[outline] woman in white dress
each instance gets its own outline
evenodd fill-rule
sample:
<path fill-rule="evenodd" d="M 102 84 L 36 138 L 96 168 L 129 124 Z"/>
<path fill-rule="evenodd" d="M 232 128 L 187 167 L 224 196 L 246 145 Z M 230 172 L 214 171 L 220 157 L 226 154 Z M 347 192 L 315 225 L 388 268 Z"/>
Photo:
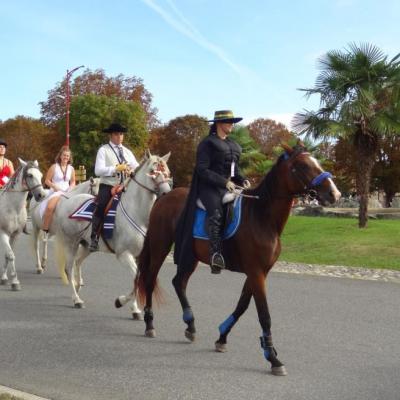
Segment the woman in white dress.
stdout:
<path fill-rule="evenodd" d="M 45 184 L 51 189 L 46 199 L 42 202 L 40 211 L 43 219 L 43 224 L 42 228 L 45 233 L 43 239 L 47 239 L 48 234 L 52 219 L 53 214 L 61 195 L 75 187 L 75 171 L 71 164 L 72 162 L 72 155 L 70 150 L 67 146 L 63 146 L 60 150 L 55 160 L 55 164 L 50 167 L 46 175 Z"/>

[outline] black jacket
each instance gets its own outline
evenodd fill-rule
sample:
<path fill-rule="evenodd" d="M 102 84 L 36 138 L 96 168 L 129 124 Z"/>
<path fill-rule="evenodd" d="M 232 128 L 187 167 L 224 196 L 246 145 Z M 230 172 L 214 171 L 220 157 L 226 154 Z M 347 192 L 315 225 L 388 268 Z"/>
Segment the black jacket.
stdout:
<path fill-rule="evenodd" d="M 241 175 L 238 165 L 242 149 L 239 144 L 227 137 L 224 141 L 215 134 L 210 134 L 199 143 L 197 150 L 196 163 L 194 172 L 188 197 L 183 211 L 178 222 L 175 241 L 174 263 L 184 268 L 191 266 L 194 261 L 192 245 L 192 230 L 196 205 L 196 201 L 198 197 L 213 196 L 218 195 L 221 201 L 223 196 L 226 192 L 226 184 L 229 178 L 235 183 L 242 185 L 245 178 Z M 233 172 L 233 176 L 231 178 L 231 172 Z"/>

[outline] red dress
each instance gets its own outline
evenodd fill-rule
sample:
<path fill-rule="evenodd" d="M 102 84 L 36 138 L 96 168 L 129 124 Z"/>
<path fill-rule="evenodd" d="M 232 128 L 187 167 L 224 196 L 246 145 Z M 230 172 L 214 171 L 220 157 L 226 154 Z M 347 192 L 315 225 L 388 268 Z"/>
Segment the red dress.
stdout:
<path fill-rule="evenodd" d="M 3 167 L 0 171 L 0 187 L 2 187 L 7 183 L 9 179 L 8 179 L 11 175 L 11 170 L 8 163 L 8 160 L 4 160 L 5 166 L 3 163 Z"/>

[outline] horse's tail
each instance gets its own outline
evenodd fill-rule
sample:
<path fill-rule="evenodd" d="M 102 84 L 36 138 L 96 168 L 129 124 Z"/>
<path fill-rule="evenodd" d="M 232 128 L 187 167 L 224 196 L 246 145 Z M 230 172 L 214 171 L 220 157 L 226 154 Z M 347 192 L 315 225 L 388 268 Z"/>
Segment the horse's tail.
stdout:
<path fill-rule="evenodd" d="M 155 299 L 158 304 L 163 302 L 162 290 L 159 286 L 157 277 L 158 271 L 152 271 L 150 243 L 149 235 L 147 235 L 144 241 L 144 244 L 140 254 L 137 258 L 138 269 L 138 273 L 136 278 L 137 296 L 138 301 L 141 306 L 144 306 L 146 303 L 146 288 L 153 284 L 153 295 Z"/>
<path fill-rule="evenodd" d="M 69 280 L 67 275 L 65 271 L 66 260 L 65 256 L 63 239 L 60 232 L 57 232 L 56 237 L 56 247 L 55 245 L 56 262 L 58 266 L 60 276 L 64 284 L 68 285 L 69 284 Z"/>

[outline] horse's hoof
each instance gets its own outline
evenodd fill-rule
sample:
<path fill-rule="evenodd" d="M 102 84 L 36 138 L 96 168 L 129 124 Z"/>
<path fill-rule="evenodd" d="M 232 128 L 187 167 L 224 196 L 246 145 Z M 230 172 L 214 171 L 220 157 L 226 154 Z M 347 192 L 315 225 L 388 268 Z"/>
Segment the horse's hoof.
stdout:
<path fill-rule="evenodd" d="M 8 281 L 8 279 L 1 279 L 0 282 L 1 285 L 7 285 Z"/>
<path fill-rule="evenodd" d="M 43 274 L 44 270 L 45 269 L 37 269 L 36 272 L 38 274 Z"/>
<path fill-rule="evenodd" d="M 146 330 L 145 333 L 145 337 L 153 338 L 157 336 L 156 335 L 155 329 L 148 329 L 150 330 Z"/>
<path fill-rule="evenodd" d="M 271 373 L 276 376 L 286 376 L 287 374 L 287 373 L 286 369 L 284 365 L 283 365 L 279 367 L 272 367 L 271 369 Z"/>
<path fill-rule="evenodd" d="M 15 283 L 11 284 L 11 290 L 14 291 L 20 291 L 21 289 L 21 285 L 18 283 Z"/>
<path fill-rule="evenodd" d="M 74 308 L 78 309 L 82 309 L 85 308 L 83 301 L 82 303 L 80 302 L 76 302 L 78 303 L 74 303 Z"/>
<path fill-rule="evenodd" d="M 115 301 L 115 307 L 117 308 L 121 308 L 123 306 L 120 301 L 118 297 Z"/>
<path fill-rule="evenodd" d="M 226 344 L 220 343 L 218 342 L 219 341 L 215 342 L 215 350 L 216 352 L 220 352 L 222 353 L 227 352 L 227 348 Z"/>
<path fill-rule="evenodd" d="M 191 332 L 190 331 L 186 329 L 185 332 L 185 337 L 191 341 L 192 342 L 196 341 L 195 340 L 195 336 L 196 337 L 195 333 Z"/>
<path fill-rule="evenodd" d="M 143 317 L 142 313 L 138 312 L 133 312 L 132 315 L 133 320 L 139 321 L 143 321 L 144 318 Z"/>

